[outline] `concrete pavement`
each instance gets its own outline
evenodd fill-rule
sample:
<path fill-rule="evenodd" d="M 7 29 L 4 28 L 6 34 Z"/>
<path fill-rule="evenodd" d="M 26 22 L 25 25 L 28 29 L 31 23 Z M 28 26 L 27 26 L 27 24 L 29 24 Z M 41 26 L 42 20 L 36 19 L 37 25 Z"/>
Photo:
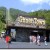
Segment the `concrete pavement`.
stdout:
<path fill-rule="evenodd" d="M 24 48 L 25 49 L 29 48 L 27 49 L 38 49 L 36 48 L 41 49 L 39 48 L 44 49 L 48 48 L 49 50 L 50 46 L 50 43 L 46 43 L 48 44 L 46 47 L 44 43 L 40 43 L 42 44 L 39 46 L 33 43 L 27 42 L 11 42 L 13 43 L 9 44 L 9 48 L 12 48 L 19 49 L 17 48 L 22 49 Z M 0 39 L 0 48 L 4 49 L 5 47 L 5 49 L 8 48 L 8 47 L 4 39 Z"/>

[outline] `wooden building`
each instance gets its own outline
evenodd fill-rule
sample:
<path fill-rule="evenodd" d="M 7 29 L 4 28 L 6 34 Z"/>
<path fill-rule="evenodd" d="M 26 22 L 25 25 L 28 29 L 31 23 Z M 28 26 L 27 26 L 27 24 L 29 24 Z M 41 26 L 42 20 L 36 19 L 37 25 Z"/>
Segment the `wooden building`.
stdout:
<path fill-rule="evenodd" d="M 44 37 L 46 34 L 48 43 L 50 40 L 50 29 L 46 29 L 46 25 L 45 20 L 44 18 L 38 18 L 31 16 L 33 17 L 30 16 L 18 15 L 15 21 L 14 22 L 10 21 L 7 22 L 6 29 L 6 34 L 11 36 L 13 38 L 18 42 L 29 42 L 29 36 L 31 35 L 35 35 L 36 37 L 38 33 L 39 34 L 41 38 L 41 41 L 44 41 Z"/>

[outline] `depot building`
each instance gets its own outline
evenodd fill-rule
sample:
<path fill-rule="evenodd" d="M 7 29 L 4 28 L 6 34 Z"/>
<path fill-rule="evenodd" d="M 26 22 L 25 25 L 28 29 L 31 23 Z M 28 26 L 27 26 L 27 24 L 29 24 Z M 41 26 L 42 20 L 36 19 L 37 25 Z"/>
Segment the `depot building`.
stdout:
<path fill-rule="evenodd" d="M 6 29 L 6 34 L 10 36 L 16 40 L 18 42 L 29 42 L 30 40 L 29 41 L 29 36 L 33 36 L 33 35 L 37 36 L 38 33 L 40 35 L 40 39 L 42 43 L 44 40 L 44 36 L 47 36 L 47 42 L 50 42 L 50 29 L 46 29 L 46 25 L 45 20 L 44 18 L 39 18 L 32 16 L 22 15 L 18 15 L 15 21 L 14 22 L 10 21 L 7 22 Z"/>

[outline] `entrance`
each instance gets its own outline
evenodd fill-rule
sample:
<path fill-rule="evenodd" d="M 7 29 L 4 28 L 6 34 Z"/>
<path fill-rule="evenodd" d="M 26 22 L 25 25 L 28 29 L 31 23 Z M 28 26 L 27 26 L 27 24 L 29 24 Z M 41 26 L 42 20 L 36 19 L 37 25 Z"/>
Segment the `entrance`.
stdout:
<path fill-rule="evenodd" d="M 31 39 L 34 44 L 37 40 L 36 41 L 37 33 L 38 32 L 31 32 Z"/>
<path fill-rule="evenodd" d="M 40 36 L 40 41 L 43 42 L 44 42 L 44 32 L 42 31 L 32 31 L 31 34 L 31 36 L 36 36 L 36 38 L 39 33 Z"/>
<path fill-rule="evenodd" d="M 49 33 L 50 32 L 46 31 L 47 42 L 49 42 Z"/>
<path fill-rule="evenodd" d="M 31 36 L 37 36 L 37 32 L 31 32 Z"/>
<path fill-rule="evenodd" d="M 40 35 L 40 41 L 43 42 L 44 42 L 44 34 L 42 31 L 40 32 L 37 33 Z"/>

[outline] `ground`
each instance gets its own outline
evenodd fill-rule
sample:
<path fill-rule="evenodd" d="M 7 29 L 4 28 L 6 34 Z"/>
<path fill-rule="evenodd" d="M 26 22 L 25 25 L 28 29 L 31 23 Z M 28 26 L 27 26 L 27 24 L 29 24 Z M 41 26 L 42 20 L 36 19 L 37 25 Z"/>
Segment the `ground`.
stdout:
<path fill-rule="evenodd" d="M 14 48 L 19 49 L 17 48 L 22 49 L 20 48 L 24 49 L 22 48 L 27 49 L 28 47 L 28 49 L 32 48 L 30 49 L 36 49 L 34 48 L 38 49 L 36 48 L 40 49 L 39 48 L 43 49 L 50 48 L 50 42 L 46 43 L 49 45 L 45 46 L 43 41 L 43 44 L 42 42 L 40 46 L 37 45 L 33 43 L 27 42 L 11 42 L 13 43 L 9 44 L 9 48 L 12 48 L 10 49 Z M 4 48 L 2 49 L 8 48 L 7 44 L 4 39 L 0 39 L 0 47 L 1 49 Z"/>

